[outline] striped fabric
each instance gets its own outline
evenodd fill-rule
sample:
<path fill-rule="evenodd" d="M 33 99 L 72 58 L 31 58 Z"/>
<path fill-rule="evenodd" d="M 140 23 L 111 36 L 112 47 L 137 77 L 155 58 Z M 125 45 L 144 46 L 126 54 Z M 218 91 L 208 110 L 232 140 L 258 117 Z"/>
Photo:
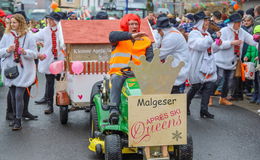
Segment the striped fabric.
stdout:
<path fill-rule="evenodd" d="M 234 48 L 234 54 L 237 55 L 238 58 L 240 55 L 240 45 L 235 45 Z M 234 40 L 239 40 L 239 38 L 238 33 L 234 32 L 234 36 L 235 36 Z"/>
<path fill-rule="evenodd" d="M 80 74 L 89 74 L 87 75 L 94 74 L 107 74 L 109 70 L 109 65 L 107 61 L 103 61 L 99 62 L 83 62 L 84 68 L 82 73 Z M 74 62 L 70 62 L 69 67 L 69 72 L 70 74 L 74 74 L 74 72 L 72 70 L 72 63 Z"/>
<path fill-rule="evenodd" d="M 111 58 L 118 57 L 130 57 L 132 55 L 129 53 L 115 53 L 111 55 Z"/>

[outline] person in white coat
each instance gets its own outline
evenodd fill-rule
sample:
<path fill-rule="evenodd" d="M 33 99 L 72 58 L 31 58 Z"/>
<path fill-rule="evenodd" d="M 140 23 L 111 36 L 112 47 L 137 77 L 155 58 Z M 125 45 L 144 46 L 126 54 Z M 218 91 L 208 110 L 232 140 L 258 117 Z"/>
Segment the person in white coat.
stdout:
<path fill-rule="evenodd" d="M 217 72 L 218 76 L 217 85 L 222 77 L 224 80 L 223 88 L 222 89 L 221 96 L 219 100 L 219 104 L 224 105 L 231 105 L 233 104 L 229 101 L 228 101 L 226 97 L 227 97 L 229 89 L 230 87 L 232 90 L 234 84 L 232 83 L 237 63 L 237 61 L 241 59 L 242 54 L 243 44 L 246 43 L 253 46 L 257 46 L 257 43 L 253 40 L 253 36 L 248 33 L 243 29 L 241 27 L 242 17 L 237 13 L 230 15 L 229 20 L 228 26 L 221 29 L 220 43 L 214 43 L 212 46 L 217 67 Z"/>
<path fill-rule="evenodd" d="M 214 56 L 212 55 L 211 48 L 212 43 L 214 42 L 209 32 L 207 31 L 209 26 L 209 17 L 207 17 L 203 11 L 198 13 L 194 14 L 195 24 L 193 29 L 188 36 L 188 40 L 189 50 L 191 54 L 191 67 L 189 75 L 189 80 L 192 85 L 190 89 L 187 94 L 188 116 L 190 113 L 189 107 L 193 98 L 200 89 L 202 93 L 201 99 L 201 103 L 200 116 L 202 118 L 208 118 L 213 119 L 214 115 L 208 112 L 208 107 L 209 99 L 215 85 L 214 83 L 217 79 L 216 69 L 216 65 L 214 60 Z"/>
<path fill-rule="evenodd" d="M 30 91 L 32 87 L 32 86 L 28 87 L 27 88 L 27 92 L 25 92 L 24 97 L 24 108 L 22 116 L 22 118 L 24 118 L 28 120 L 34 120 L 38 118 L 38 116 L 34 115 L 29 112 L 29 105 L 30 95 Z M 7 96 L 7 105 L 6 116 L 6 120 L 12 120 L 14 119 L 13 115 L 12 102 L 11 94 L 11 90 L 9 89 Z M 11 24 L 11 19 L 12 15 L 8 15 L 5 20 L 6 26 L 6 30 L 10 30 Z M 23 15 L 22 12 L 20 12 L 16 14 L 21 14 L 26 20 L 25 12 Z M 12 125 L 12 122 L 11 123 Z"/>
<path fill-rule="evenodd" d="M 28 31 L 25 19 L 22 15 L 16 14 L 11 17 L 11 25 L 10 29 L 7 29 L 0 43 L 0 57 L 3 58 L 2 63 L 3 68 L 2 72 L 4 76 L 3 81 L 6 86 L 10 87 L 12 102 L 13 113 L 15 119 L 11 124 L 13 130 L 19 130 L 22 128 L 21 124 L 21 120 L 23 112 L 24 104 L 24 95 L 27 87 L 31 86 L 35 82 L 36 78 L 36 68 L 34 60 L 37 58 L 37 51 L 36 42 L 32 34 Z M 16 72 L 10 72 L 7 74 L 8 71 L 10 71 L 10 68 L 14 68 Z M 12 73 L 16 73 L 17 77 L 11 77 Z"/>
<path fill-rule="evenodd" d="M 53 113 L 53 104 L 54 88 L 54 84 L 56 75 L 51 74 L 49 70 L 49 68 L 50 64 L 57 60 L 63 60 L 64 56 L 61 51 L 59 45 L 59 32 L 57 25 L 58 23 L 61 19 L 62 18 L 60 14 L 55 12 L 53 12 L 49 14 L 51 15 L 46 16 L 48 22 L 48 26 L 38 32 L 38 33 L 34 34 L 35 37 L 37 42 L 43 42 L 43 48 L 39 51 L 47 56 L 44 60 L 40 61 L 39 62 L 38 66 L 38 70 L 40 73 L 44 73 L 46 78 L 46 94 L 44 98 L 46 98 L 47 104 L 47 108 L 44 112 L 45 114 L 49 114 Z"/>
<path fill-rule="evenodd" d="M 156 44 L 159 49 L 160 47 L 160 53 L 159 55 L 162 62 L 164 62 L 167 57 L 167 56 L 171 55 L 174 59 L 172 63 L 172 67 L 176 67 L 178 66 L 180 62 L 184 62 L 185 65 L 182 68 L 174 84 L 173 85 L 171 93 L 180 93 L 180 89 L 181 85 L 185 83 L 186 79 L 188 78 L 188 74 L 190 67 L 190 56 L 188 46 L 186 41 L 183 35 L 175 28 L 171 26 L 170 22 L 168 17 L 159 17 L 157 20 L 156 26 L 157 32 L 154 32 L 156 39 Z"/>

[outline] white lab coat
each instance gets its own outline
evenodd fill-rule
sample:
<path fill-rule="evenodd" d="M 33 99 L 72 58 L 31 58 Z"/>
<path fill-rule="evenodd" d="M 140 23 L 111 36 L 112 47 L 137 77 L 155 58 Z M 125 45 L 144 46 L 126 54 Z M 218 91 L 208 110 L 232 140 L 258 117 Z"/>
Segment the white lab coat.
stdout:
<path fill-rule="evenodd" d="M 20 64 L 21 63 L 15 63 L 14 60 L 14 56 L 13 52 L 9 53 L 6 51 L 9 47 L 10 46 L 14 44 L 14 36 L 10 33 L 5 33 L 0 43 L 0 57 L 2 60 L 2 69 L 3 81 L 6 86 L 27 87 L 31 86 L 35 81 L 36 77 L 36 66 L 34 61 L 37 57 L 37 49 L 36 42 L 31 32 L 28 32 L 26 36 L 26 39 L 23 35 L 19 40 L 19 45 L 20 47 L 25 49 L 26 55 L 21 55 L 22 65 L 23 63 L 23 69 Z M 13 79 L 9 79 L 5 78 L 4 74 L 4 70 L 15 65 L 19 66 L 18 67 L 19 75 L 17 78 Z M 24 42 L 24 47 L 23 45 Z"/>
<path fill-rule="evenodd" d="M 40 32 L 34 34 L 36 41 L 41 41 L 44 43 L 44 47 L 40 49 L 39 53 L 48 55 L 47 56 L 45 60 L 39 61 L 38 67 L 38 71 L 41 73 L 47 74 L 51 74 L 49 70 L 49 68 L 50 64 L 54 62 L 54 56 L 52 52 L 52 34 L 51 30 L 49 26 L 48 26 L 43 29 L 39 31 Z M 61 51 L 59 44 L 59 30 L 57 30 L 56 33 L 57 51 L 58 59 L 56 60 L 64 60 L 64 56 L 62 52 Z M 54 30 L 58 27 L 56 27 L 52 29 Z"/>
<path fill-rule="evenodd" d="M 160 59 L 166 59 L 166 57 L 170 55 L 173 56 L 174 60 L 172 63 L 172 67 L 176 67 L 178 66 L 180 62 L 184 62 L 185 64 L 182 69 L 181 69 L 177 78 L 174 84 L 176 86 L 178 86 L 184 83 L 188 77 L 188 73 L 190 69 L 190 55 L 187 42 L 186 41 L 183 35 L 176 29 L 172 27 L 170 28 L 163 29 L 164 35 L 163 37 L 160 36 L 158 32 L 154 31 L 154 36 L 156 39 L 156 46 L 159 47 L 160 45 Z"/>
<path fill-rule="evenodd" d="M 220 68 L 227 70 L 235 70 L 237 61 L 237 57 L 234 53 L 234 46 L 230 44 L 233 40 L 234 42 L 235 36 L 234 31 L 229 27 L 225 27 L 220 30 L 221 34 L 221 35 L 220 39 L 222 40 L 222 44 L 219 46 L 214 43 L 212 46 L 216 63 L 216 65 Z M 238 32 L 239 41 L 240 40 L 241 40 L 249 45 L 256 46 L 257 46 L 257 43 L 253 40 L 253 36 L 246 32 L 244 29 L 240 28 Z M 240 47 L 240 59 L 242 55 L 243 43 L 242 44 Z"/>
<path fill-rule="evenodd" d="M 210 48 L 213 42 L 213 40 L 208 32 L 205 32 L 209 35 L 207 36 L 203 36 L 201 32 L 197 30 L 192 30 L 189 35 L 188 40 L 189 49 L 191 54 L 191 68 L 189 74 L 189 79 L 191 84 L 203 83 L 202 74 L 200 71 L 201 69 L 203 56 L 206 54 L 208 54 L 207 49 Z M 211 75 L 211 77 L 206 81 L 211 81 L 213 82 L 217 80 L 217 76 L 216 71 L 215 73 Z M 215 62 L 213 62 L 214 64 L 212 65 L 215 65 Z"/>

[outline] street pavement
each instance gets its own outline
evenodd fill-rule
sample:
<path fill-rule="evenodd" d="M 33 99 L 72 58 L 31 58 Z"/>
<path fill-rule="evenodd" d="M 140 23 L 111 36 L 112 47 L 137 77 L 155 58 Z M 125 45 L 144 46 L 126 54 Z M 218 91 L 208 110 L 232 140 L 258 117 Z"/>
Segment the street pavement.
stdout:
<path fill-rule="evenodd" d="M 5 119 L 7 88 L 0 87 L 0 104 L 1 108 L 0 113 L 0 160 L 98 160 L 95 154 L 88 150 L 89 126 L 88 127 L 89 113 L 82 111 L 77 111 L 69 113 L 69 120 L 67 125 L 61 125 L 59 119 L 59 110 L 55 106 L 55 112 L 50 115 L 44 115 L 43 111 L 46 107 L 43 105 L 35 105 L 34 101 L 40 98 L 44 93 L 43 76 L 40 74 L 40 84 L 38 90 L 34 85 L 32 92 L 33 95 L 37 94 L 36 98 L 31 99 L 29 108 L 32 113 L 39 116 L 38 120 L 34 121 L 23 121 L 23 128 L 21 131 L 13 132 Z M 191 110 L 191 115 L 188 119 L 188 129 L 193 138 L 194 150 L 194 160 L 260 160 L 260 116 L 256 113 L 238 106 L 221 106 L 217 104 L 217 99 L 214 99 L 214 106 L 209 108 L 209 111 L 215 115 L 215 120 L 203 119 L 199 118 L 200 99 L 196 98 L 192 101 Z M 141 160 L 139 156 L 126 157 L 125 155 L 124 160 Z M 247 102 L 242 100 L 239 104 L 247 108 Z"/>

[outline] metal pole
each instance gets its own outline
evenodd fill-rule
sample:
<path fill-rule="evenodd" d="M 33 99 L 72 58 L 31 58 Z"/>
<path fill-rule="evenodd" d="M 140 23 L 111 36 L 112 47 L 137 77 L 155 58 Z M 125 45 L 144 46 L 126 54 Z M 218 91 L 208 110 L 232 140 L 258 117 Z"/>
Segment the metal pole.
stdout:
<path fill-rule="evenodd" d="M 175 5 L 176 0 L 173 0 L 173 14 L 175 14 L 176 10 L 175 12 L 175 7 L 176 3 Z"/>
<path fill-rule="evenodd" d="M 128 13 L 128 0 L 126 0 L 126 9 L 125 10 L 127 15 Z"/>

